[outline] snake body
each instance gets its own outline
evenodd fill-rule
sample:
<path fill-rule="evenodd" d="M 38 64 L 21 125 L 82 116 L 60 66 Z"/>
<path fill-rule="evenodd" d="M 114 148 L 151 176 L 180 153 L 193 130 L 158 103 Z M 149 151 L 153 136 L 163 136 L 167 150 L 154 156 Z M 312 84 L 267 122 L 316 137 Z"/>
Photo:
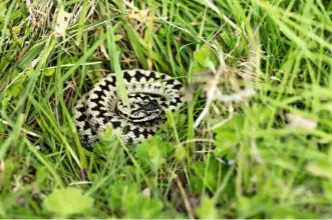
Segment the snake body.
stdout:
<path fill-rule="evenodd" d="M 123 78 L 127 93 L 129 105 L 122 102 L 116 84 L 116 75 L 113 73 L 109 74 L 100 80 L 89 92 L 85 94 L 79 99 L 74 108 L 74 115 L 76 127 L 83 146 L 88 149 L 92 149 L 93 143 L 99 139 L 97 135 L 111 125 L 112 133 L 120 136 L 126 144 L 131 145 L 139 142 L 152 136 L 166 121 L 166 111 L 174 111 L 180 107 L 183 103 L 183 96 L 182 98 L 183 87 L 180 82 L 163 73 L 153 71 L 136 69 L 138 70 L 123 70 Z"/>

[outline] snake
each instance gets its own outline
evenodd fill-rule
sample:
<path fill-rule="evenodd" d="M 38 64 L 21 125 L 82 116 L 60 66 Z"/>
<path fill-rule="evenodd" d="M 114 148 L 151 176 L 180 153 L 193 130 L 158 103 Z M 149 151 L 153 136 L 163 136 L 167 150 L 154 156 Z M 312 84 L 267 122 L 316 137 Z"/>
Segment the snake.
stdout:
<path fill-rule="evenodd" d="M 99 141 L 100 133 L 105 131 L 109 126 L 111 129 L 111 135 L 119 137 L 127 145 L 133 145 L 150 138 L 158 131 L 167 120 L 166 112 L 175 112 L 183 105 L 184 101 L 183 96 L 184 88 L 181 82 L 164 73 L 150 70 L 135 69 L 131 70 L 121 70 L 122 78 L 126 93 L 127 100 L 124 99 L 118 85 L 119 81 L 115 73 L 110 73 L 103 77 L 93 86 L 91 90 L 81 96 L 75 105 L 73 113 L 76 127 L 82 146 L 89 150 L 93 150 L 94 143 Z"/>

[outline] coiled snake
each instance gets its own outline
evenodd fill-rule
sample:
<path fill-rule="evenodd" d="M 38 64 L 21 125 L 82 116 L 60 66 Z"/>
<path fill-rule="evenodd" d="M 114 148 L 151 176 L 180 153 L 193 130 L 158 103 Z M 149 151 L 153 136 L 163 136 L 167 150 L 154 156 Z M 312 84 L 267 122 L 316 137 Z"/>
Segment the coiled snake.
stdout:
<path fill-rule="evenodd" d="M 153 71 L 143 70 L 126 70 L 122 72 L 130 106 L 125 105 L 119 97 L 119 93 L 116 86 L 116 78 L 115 74 L 109 74 L 103 78 L 87 93 L 80 98 L 74 108 L 74 116 L 77 129 L 83 146 L 88 149 L 92 149 L 93 143 L 98 140 L 98 134 L 103 131 L 110 125 L 112 128 L 112 134 L 116 134 L 120 136 L 126 144 L 131 145 L 139 142 L 150 137 L 165 123 L 166 119 L 165 111 L 173 111 L 179 108 L 183 103 L 182 92 L 183 88 L 182 84 L 178 81 L 165 74 Z"/>

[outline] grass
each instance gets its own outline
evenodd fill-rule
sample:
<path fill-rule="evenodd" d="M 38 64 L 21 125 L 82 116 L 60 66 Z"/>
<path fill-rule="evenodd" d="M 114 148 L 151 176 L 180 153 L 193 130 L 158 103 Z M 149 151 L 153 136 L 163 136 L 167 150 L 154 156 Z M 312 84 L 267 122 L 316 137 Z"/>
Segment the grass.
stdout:
<path fill-rule="evenodd" d="M 332 2 L 323 0 L 283 1 L 248 0 L 203 1 L 193 0 L 135 1 L 134 6 L 128 1 L 49 1 L 12 1 L 0 1 L 0 197 L 0 217 L 5 218 L 48 218 L 52 217 L 101 218 L 332 218 L 332 55 L 332 21 Z M 104 139 L 92 154 L 81 147 L 75 128 L 71 112 L 76 100 L 104 75 L 112 70 L 121 78 L 121 69 L 153 69 L 178 78 L 187 86 L 200 79 L 197 90 L 187 90 L 192 99 L 180 113 L 170 115 L 167 123 L 153 139 L 131 147 L 125 146 L 105 132 Z M 56 38 L 53 33 L 58 10 L 73 13 L 65 36 Z M 205 107 L 207 112 L 198 124 L 197 120 Z M 208 73 L 202 74 L 215 69 L 214 79 Z M 255 91 L 253 95 L 244 91 Z"/>

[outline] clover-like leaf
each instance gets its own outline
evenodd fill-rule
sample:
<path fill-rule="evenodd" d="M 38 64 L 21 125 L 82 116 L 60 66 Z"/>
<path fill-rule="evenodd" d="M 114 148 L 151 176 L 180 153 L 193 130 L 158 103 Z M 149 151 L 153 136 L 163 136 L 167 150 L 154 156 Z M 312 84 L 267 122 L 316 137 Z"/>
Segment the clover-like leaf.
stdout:
<path fill-rule="evenodd" d="M 200 207 L 197 207 L 196 210 L 195 209 L 197 215 L 202 219 L 213 219 L 217 218 L 217 211 L 211 199 L 205 196 L 206 197 L 203 197 Z"/>
<path fill-rule="evenodd" d="M 156 135 L 155 136 L 148 140 L 146 140 L 138 144 L 136 148 L 135 156 L 139 162 L 143 169 L 150 169 L 148 168 L 159 169 L 166 161 L 167 155 L 173 151 L 173 148 L 171 144 L 165 144 L 160 136 Z"/>
<path fill-rule="evenodd" d="M 199 72 L 207 70 L 215 70 L 218 61 L 217 59 L 211 48 L 207 45 L 203 45 L 201 48 L 194 52 L 194 63 L 193 72 Z"/>
<path fill-rule="evenodd" d="M 6 214 L 4 208 L 3 209 L 1 202 L 0 204 L 0 216 L 1 218 L 5 216 Z"/>
<path fill-rule="evenodd" d="M 64 189 L 58 189 L 54 190 L 51 194 L 47 196 L 43 203 L 44 206 L 48 211 L 53 212 L 58 216 L 60 217 L 64 217 L 77 213 L 81 213 L 92 207 L 93 203 L 93 199 L 87 195 L 82 195 L 82 193 L 79 189 L 71 187 Z"/>

